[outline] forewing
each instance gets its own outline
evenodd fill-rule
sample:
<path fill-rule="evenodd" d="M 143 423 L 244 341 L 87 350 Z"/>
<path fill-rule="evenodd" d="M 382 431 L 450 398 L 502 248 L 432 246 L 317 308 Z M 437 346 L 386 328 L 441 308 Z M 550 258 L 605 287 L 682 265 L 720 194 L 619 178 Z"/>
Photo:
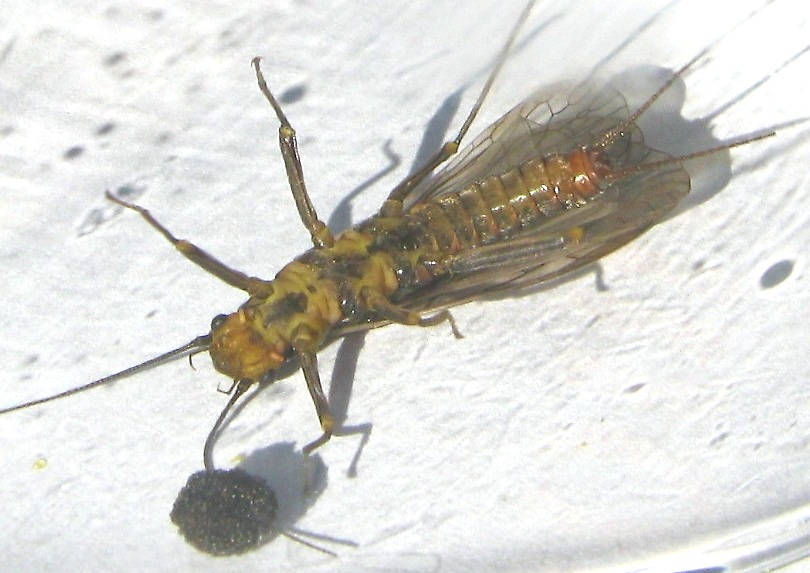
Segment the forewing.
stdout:
<path fill-rule="evenodd" d="M 537 92 L 520 103 L 490 126 L 443 168 L 429 179 L 417 186 L 406 200 L 406 206 L 460 190 L 488 176 L 502 174 L 530 159 L 554 153 L 563 154 L 576 148 L 597 142 L 603 134 L 627 119 L 628 111 L 624 97 L 614 89 L 589 83 L 578 86 L 568 96 L 552 95 L 549 87 Z"/>
<path fill-rule="evenodd" d="M 675 161 L 662 166 L 630 174 L 613 182 L 593 201 L 581 207 L 575 207 L 536 226 L 494 244 L 465 250 L 447 257 L 442 263 L 449 272 L 448 277 L 419 295 L 406 298 L 400 303 L 412 309 L 425 310 L 450 307 L 477 298 L 520 294 L 544 282 L 561 276 L 598 259 L 633 239 L 662 218 L 690 191 L 689 174 Z M 644 146 L 639 129 L 632 126 L 624 137 L 609 149 L 616 164 L 626 166 L 665 160 L 669 156 Z"/>

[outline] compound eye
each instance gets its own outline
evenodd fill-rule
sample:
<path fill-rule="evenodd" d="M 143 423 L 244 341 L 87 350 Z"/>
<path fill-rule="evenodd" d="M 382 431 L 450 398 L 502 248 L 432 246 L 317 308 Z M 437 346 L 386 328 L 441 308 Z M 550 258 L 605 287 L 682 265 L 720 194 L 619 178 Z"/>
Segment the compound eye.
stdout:
<path fill-rule="evenodd" d="M 224 314 L 219 314 L 212 319 L 211 324 L 211 332 L 215 331 L 227 320 L 228 316 Z"/>

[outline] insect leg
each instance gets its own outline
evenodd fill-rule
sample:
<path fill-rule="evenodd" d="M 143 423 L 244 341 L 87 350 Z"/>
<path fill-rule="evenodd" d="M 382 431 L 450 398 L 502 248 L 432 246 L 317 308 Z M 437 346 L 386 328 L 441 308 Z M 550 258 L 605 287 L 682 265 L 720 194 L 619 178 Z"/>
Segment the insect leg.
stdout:
<path fill-rule="evenodd" d="M 495 79 L 500 71 L 517 36 L 521 26 L 526 19 L 535 1 L 531 0 L 524 9 L 497 58 L 495 65 L 489 76 L 476 101 L 465 120 L 455 139 L 444 143 L 442 147 L 418 170 L 399 183 L 390 193 L 380 210 L 380 214 L 384 216 L 397 216 L 402 212 L 404 200 L 410 192 L 436 168 L 458 152 L 460 144 L 478 113 Z"/>
<path fill-rule="evenodd" d="M 176 238 L 169 230 L 155 219 L 148 210 L 138 205 L 122 200 L 108 191 L 105 192 L 106 198 L 117 204 L 140 214 L 148 223 L 165 237 L 184 256 L 197 265 L 230 285 L 245 291 L 252 296 L 268 296 L 272 291 L 272 287 L 269 282 L 255 277 L 251 277 L 226 265 L 199 247 L 188 241 Z"/>
<path fill-rule="evenodd" d="M 450 324 L 453 333 L 456 338 L 463 338 L 451 314 L 446 308 L 433 314 L 425 314 L 404 308 L 393 303 L 377 290 L 365 286 L 360 292 L 360 297 L 365 303 L 368 309 L 374 312 L 379 318 L 404 325 L 433 326 L 446 321 Z"/>
<path fill-rule="evenodd" d="M 321 385 L 317 362 L 317 352 L 321 341 L 319 336 L 307 325 L 301 324 L 294 332 L 291 339 L 292 346 L 295 351 L 305 378 L 306 383 L 315 407 L 323 433 L 320 437 L 308 444 L 303 449 L 304 454 L 308 455 L 313 451 L 327 442 L 332 436 L 335 426 L 335 419 L 329 409 L 328 401 Z"/>
<path fill-rule="evenodd" d="M 319 219 L 307 192 L 303 174 L 303 170 L 297 146 L 296 133 L 283 112 L 280 105 L 272 94 L 260 69 L 260 57 L 255 57 L 251 62 L 255 70 L 260 90 L 273 108 L 280 123 L 279 132 L 279 142 L 292 194 L 302 221 L 304 225 L 310 233 L 315 247 L 321 247 L 330 246 L 335 242 L 331 232 L 324 222 Z"/>
<path fill-rule="evenodd" d="M 320 437 L 306 445 L 303 449 L 304 454 L 307 455 L 330 440 L 334 430 L 335 420 L 329 409 L 328 402 L 321 384 L 317 364 L 316 352 L 299 352 L 298 356 L 308 389 L 313 400 L 323 433 Z"/>

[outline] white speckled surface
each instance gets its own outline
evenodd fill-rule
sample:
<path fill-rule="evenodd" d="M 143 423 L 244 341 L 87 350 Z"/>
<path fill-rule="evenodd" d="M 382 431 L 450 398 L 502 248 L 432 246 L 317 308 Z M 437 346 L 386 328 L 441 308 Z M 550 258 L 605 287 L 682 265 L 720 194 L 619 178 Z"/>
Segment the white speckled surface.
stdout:
<path fill-rule="evenodd" d="M 216 560 L 187 547 L 167 517 L 176 494 L 188 475 L 201 467 L 202 443 L 225 398 L 213 390 L 223 380 L 201 355 L 193 372 L 182 361 L 78 397 L 0 418 L 0 554 L 6 570 L 322 570 L 327 571 L 660 570 L 718 563 L 699 554 L 749 527 L 791 539 L 810 499 L 810 467 L 808 227 L 807 124 L 780 128 L 778 137 L 731 153 L 731 179 L 701 177 L 683 212 L 602 262 L 601 291 L 593 272 L 534 296 L 460 307 L 454 314 L 466 338 L 456 342 L 446 329 L 387 328 L 321 353 L 322 376 L 353 374 L 334 399 L 339 412 L 351 388 L 346 425 L 374 424 L 354 477 L 346 476 L 360 436 L 337 438 L 318 454 L 327 477 L 314 479 L 320 493 L 300 498 L 300 447 L 319 432 L 300 373 L 251 400 L 220 440 L 215 459 L 224 466 L 245 455 L 248 470 L 275 478 L 285 517 L 299 528 L 356 541 L 333 560 L 281 538 L 246 556 Z M 170 228 L 246 272 L 268 277 L 308 244 L 287 190 L 272 114 L 256 88 L 249 61 L 260 54 L 272 87 L 294 99 L 285 108 L 297 131 L 310 190 L 319 212 L 340 227 L 371 214 L 411 162 L 433 114 L 433 145 L 459 125 L 522 3 L 387 2 L 372 10 L 348 1 L 200 2 L 165 6 L 138 2 L 40 2 L 36 7 L 6 2 L 0 22 L 0 217 L 2 405 L 8 405 L 77 385 L 159 353 L 206 331 L 212 316 L 238 306 L 243 296 L 183 260 L 134 214 L 120 212 L 102 198 L 104 189 L 128 188 Z M 539 4 L 474 133 L 540 84 L 579 80 L 595 62 L 616 51 L 603 68 L 607 74 L 677 67 L 724 34 L 706 62 L 686 77 L 685 117 L 710 120 L 713 137 L 723 139 L 804 118 L 810 57 L 801 54 L 810 36 L 810 12 L 799 0 L 741 1 L 730 7 L 702 1 L 597 3 Z M 384 141 L 402 160 L 395 172 L 346 203 L 346 193 L 388 166 Z M 652 126 L 664 149 L 682 154 L 697 145 Z M 449 115 L 453 95 L 463 89 L 459 113 Z"/>

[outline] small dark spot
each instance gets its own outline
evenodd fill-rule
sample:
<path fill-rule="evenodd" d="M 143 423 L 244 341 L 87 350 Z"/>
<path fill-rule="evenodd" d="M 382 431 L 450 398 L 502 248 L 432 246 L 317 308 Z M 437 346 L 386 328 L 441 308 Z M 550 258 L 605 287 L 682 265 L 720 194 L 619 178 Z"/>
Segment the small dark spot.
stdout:
<path fill-rule="evenodd" d="M 307 88 L 305 84 L 300 84 L 289 87 L 280 94 L 279 99 L 280 103 L 285 104 L 292 104 L 302 99 L 305 95 L 307 91 Z"/>
<path fill-rule="evenodd" d="M 419 286 L 419 278 L 414 267 L 407 254 L 399 253 L 395 252 L 392 256 L 393 262 L 393 271 L 399 287 L 398 290 L 401 291 L 402 296 L 407 296 L 408 291 L 412 292 L 415 288 Z"/>
<path fill-rule="evenodd" d="M 24 364 L 26 365 L 30 365 L 36 363 L 39 359 L 39 358 L 38 354 L 31 354 L 24 359 Z"/>
<path fill-rule="evenodd" d="M 794 266 L 794 262 L 789 260 L 782 260 L 770 266 L 762 275 L 760 279 L 760 284 L 761 288 L 766 289 L 771 288 L 779 284 L 789 277 L 793 270 Z"/>
<path fill-rule="evenodd" d="M 344 280 L 338 281 L 339 295 L 339 304 L 341 309 L 345 316 L 350 317 L 355 316 L 358 310 L 358 303 L 356 295 L 353 288 L 350 286 L 348 281 Z"/>
<path fill-rule="evenodd" d="M 146 12 L 146 18 L 151 21 L 154 22 L 162 20 L 164 15 L 163 11 L 158 9 L 154 9 Z"/>
<path fill-rule="evenodd" d="M 16 42 L 16 37 L 12 38 L 0 52 L 0 64 L 4 63 L 7 59 L 11 53 L 14 46 Z"/>
<path fill-rule="evenodd" d="M 92 209 L 84 218 L 80 224 L 77 231 L 77 236 L 84 236 L 93 232 L 107 220 L 108 218 L 101 209 Z"/>
<path fill-rule="evenodd" d="M 154 317 L 157 313 L 159 311 L 155 310 L 152 310 L 148 312 L 146 316 L 147 319 L 150 318 Z"/>
<path fill-rule="evenodd" d="M 81 237 L 92 233 L 97 229 L 116 216 L 120 209 L 108 203 L 108 206 L 94 208 L 90 210 L 79 224 L 77 230 L 77 236 Z M 114 192 L 114 194 L 126 200 L 132 201 L 136 199 L 146 190 L 145 186 L 139 187 L 129 184 L 118 187 Z"/>
<path fill-rule="evenodd" d="M 108 134 L 114 130 L 116 126 L 113 122 L 106 122 L 97 128 L 96 132 L 95 132 L 97 136 L 103 136 Z"/>
<path fill-rule="evenodd" d="M 222 48 L 227 49 L 231 49 L 236 48 L 241 45 L 243 36 L 243 34 L 239 33 L 237 28 L 226 28 L 219 32 L 219 37 Z M 240 26 L 240 22 L 233 22 L 238 26 Z"/>
<path fill-rule="evenodd" d="M 635 384 L 628 387 L 623 390 L 624 393 L 634 393 L 642 389 L 645 385 L 645 383 L 637 383 L 639 384 Z"/>
<path fill-rule="evenodd" d="M 711 440 L 709 445 L 714 446 L 722 442 L 729 436 L 729 432 L 723 432 Z"/>
<path fill-rule="evenodd" d="M 112 67 L 117 65 L 126 59 L 126 53 L 119 51 L 120 52 L 115 52 L 107 56 L 103 61 L 104 65 Z"/>
<path fill-rule="evenodd" d="M 298 313 L 305 312 L 308 306 L 308 297 L 303 293 L 288 293 L 272 304 L 264 317 L 263 322 L 266 326 L 274 321 L 286 318 Z"/>
<path fill-rule="evenodd" d="M 76 158 L 83 154 L 85 150 L 82 146 L 77 145 L 69 148 L 63 153 L 63 158 L 66 160 L 71 160 Z"/>
<path fill-rule="evenodd" d="M 346 255 L 335 259 L 331 266 L 331 271 L 338 276 L 345 276 L 359 278 L 362 274 L 363 268 L 366 261 L 366 258 L 362 256 Z"/>
<path fill-rule="evenodd" d="M 368 230 L 374 235 L 374 239 L 372 243 L 368 248 L 369 252 L 373 252 L 382 251 L 386 252 L 401 251 L 412 251 L 420 248 L 427 240 L 421 228 L 417 226 L 405 223 L 397 225 L 391 229 L 374 223 L 370 223 Z"/>
<path fill-rule="evenodd" d="M 7 125 L 0 128 L 0 136 L 6 137 L 7 136 L 11 134 L 15 131 L 14 127 L 10 125 Z"/>
<path fill-rule="evenodd" d="M 172 134 L 169 132 L 161 132 L 156 139 L 156 143 L 159 144 L 164 144 L 168 142 L 172 138 Z"/>
<path fill-rule="evenodd" d="M 605 283 L 604 278 L 604 272 L 603 268 L 601 264 L 597 262 L 594 266 L 594 271 L 595 287 L 598 292 L 605 292 L 609 290 L 609 286 Z"/>
<path fill-rule="evenodd" d="M 211 322 L 210 330 L 213 332 L 220 328 L 228 320 L 228 316 L 224 314 L 221 314 L 214 316 Z"/>
<path fill-rule="evenodd" d="M 129 201 L 133 201 L 142 195 L 146 188 L 147 187 L 139 187 L 128 184 L 117 187 L 114 194 L 122 199 Z"/>
<path fill-rule="evenodd" d="M 702 269 L 704 266 L 706 261 L 702 259 L 695 261 L 692 266 L 693 271 L 698 271 Z"/>

